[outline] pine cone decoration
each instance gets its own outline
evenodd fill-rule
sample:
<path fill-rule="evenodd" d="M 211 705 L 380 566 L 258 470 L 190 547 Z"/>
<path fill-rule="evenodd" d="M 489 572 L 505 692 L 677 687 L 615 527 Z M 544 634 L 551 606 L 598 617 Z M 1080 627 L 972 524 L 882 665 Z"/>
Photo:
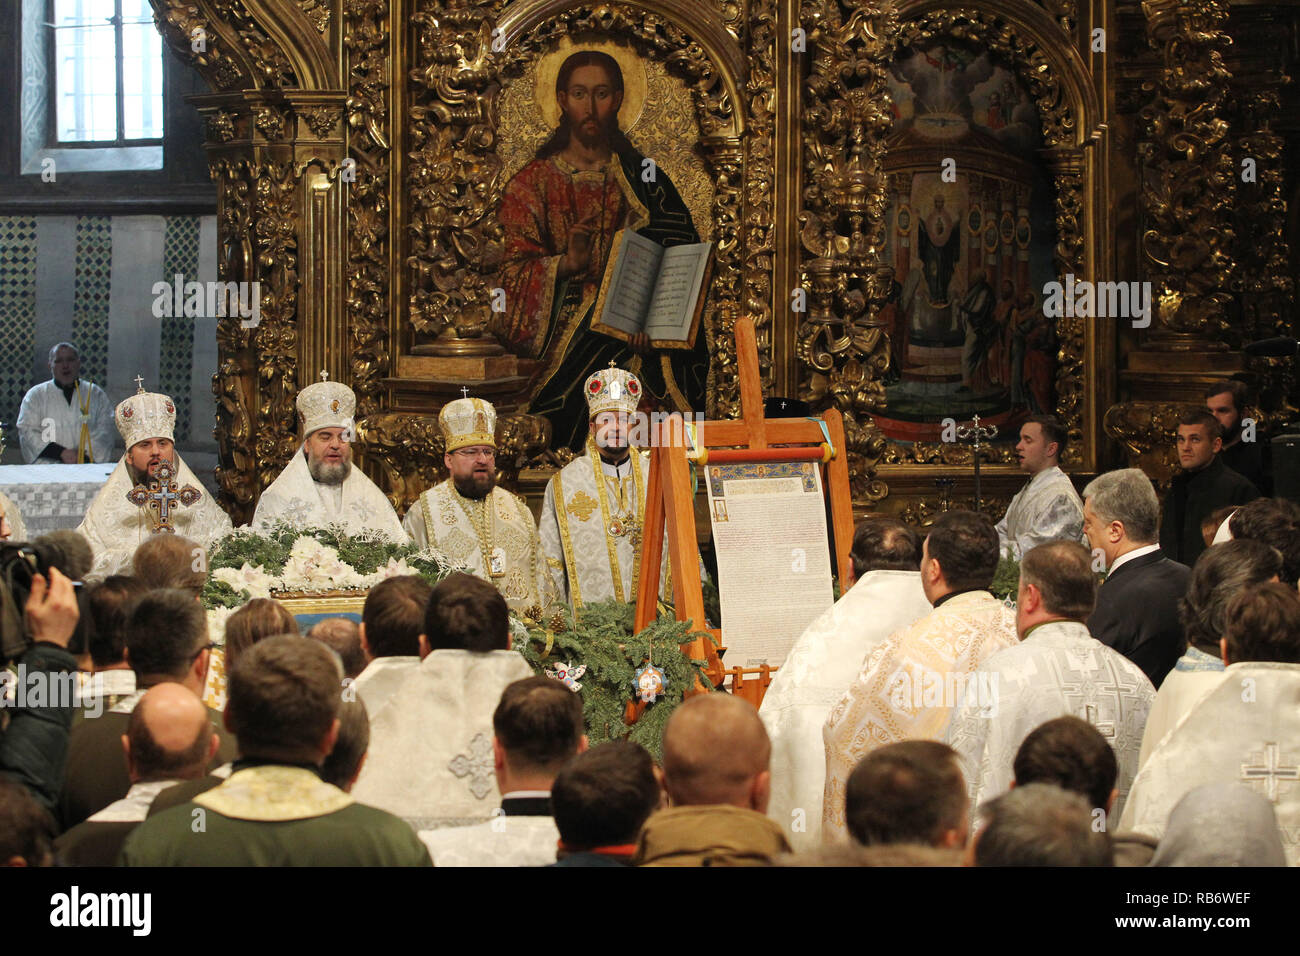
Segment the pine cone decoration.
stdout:
<path fill-rule="evenodd" d="M 563 633 L 568 629 L 568 625 L 564 615 L 560 613 L 556 613 L 550 620 L 548 624 L 548 629 L 556 633 Z"/>

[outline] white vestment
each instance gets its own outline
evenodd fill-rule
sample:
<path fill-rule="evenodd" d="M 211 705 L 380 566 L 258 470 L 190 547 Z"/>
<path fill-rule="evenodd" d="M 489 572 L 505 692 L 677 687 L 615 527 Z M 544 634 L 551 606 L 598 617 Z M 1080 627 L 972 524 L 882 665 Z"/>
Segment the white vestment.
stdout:
<path fill-rule="evenodd" d="M 404 683 L 418 668 L 420 661 L 419 656 L 384 656 L 372 659 L 353 682 L 352 687 L 358 698 L 364 703 L 369 718 L 373 720 L 390 701 Z"/>
<path fill-rule="evenodd" d="M 24 461 L 31 464 L 50 442 L 75 451 L 79 450 L 83 424 L 86 425 L 92 456 L 86 462 L 110 462 L 117 434 L 113 416 L 113 407 L 102 388 L 81 378 L 70 403 L 60 386 L 52 380 L 33 386 L 24 396 L 16 423 Z"/>
<path fill-rule="evenodd" d="M 868 654 L 857 678 L 832 709 L 823 730 L 826 756 L 826 780 L 823 803 L 823 842 L 841 842 L 845 835 L 845 795 L 848 778 L 859 761 L 876 748 L 908 739 L 942 740 L 960 689 L 970 673 L 992 655 L 1018 643 L 1014 611 L 984 590 L 953 594 L 907 628 L 891 636 Z"/>
<path fill-rule="evenodd" d="M 1244 783 L 1269 800 L 1274 810 L 1289 866 L 1300 865 L 1300 664 L 1269 662 L 1244 662 L 1227 666 L 1222 679 L 1161 742 L 1139 772 L 1120 822 L 1121 831 L 1131 830 L 1160 840 L 1173 808 L 1185 794 L 1199 786 L 1214 783 Z"/>
<path fill-rule="evenodd" d="M 540 547 L 536 522 L 523 499 L 499 487 L 494 487 L 489 496 L 481 500 L 465 498 L 457 492 L 451 478 L 422 493 L 406 514 L 401 524 L 418 546 L 435 548 L 454 563 L 466 567 L 471 574 L 489 581 L 498 588 L 512 609 L 522 612 L 535 605 L 544 609 L 554 602 L 553 583 Z M 501 574 L 490 574 L 494 560 Z"/>
<path fill-rule="evenodd" d="M 1083 504 L 1070 479 L 1059 467 L 1053 466 L 1036 473 L 1013 498 L 1003 518 L 997 525 L 1000 549 L 1003 554 L 1010 548 L 1013 558 L 1020 560 L 1027 551 L 1040 544 L 1054 540 L 1081 541 L 1083 533 Z"/>
<path fill-rule="evenodd" d="M 1225 668 L 1221 658 L 1210 655 L 1190 645 L 1172 669 L 1167 675 L 1158 690 L 1147 721 L 1138 762 L 1139 769 L 1146 764 L 1151 755 L 1164 738 L 1200 700 L 1222 681 Z"/>
<path fill-rule="evenodd" d="M 420 831 L 418 835 L 428 849 L 435 867 L 541 867 L 556 862 L 559 833 L 553 818 L 549 816 L 497 816 L 487 823 Z"/>
<path fill-rule="evenodd" d="M 991 656 L 976 670 L 960 708 L 953 713 L 946 740 L 961 756 L 972 809 L 1007 792 L 1014 778 L 1013 762 L 1024 739 L 1043 723 L 1064 716 L 1075 716 L 1097 728 L 1113 749 L 1118 763 L 1117 799 L 1110 822 L 1116 822 L 1136 773 L 1142 734 L 1156 692 L 1142 670 L 1120 654 L 1093 638 L 1084 624 L 1072 621 L 1053 621 L 1033 627 L 1020 644 Z"/>
<path fill-rule="evenodd" d="M 371 718 L 369 753 L 352 793 L 356 800 L 404 817 L 416 830 L 461 825 L 488 819 L 500 801 L 494 773 L 492 715 L 507 684 L 533 675 L 533 671 L 518 652 L 502 650 L 480 653 L 458 650 L 437 650 L 428 655 L 378 714 Z"/>
<path fill-rule="evenodd" d="M 278 521 L 285 521 L 296 527 L 327 527 L 340 524 L 350 536 L 367 532 L 378 533 L 391 542 L 405 544 L 408 538 L 387 496 L 354 464 L 341 485 L 329 485 L 317 482 L 311 476 L 305 451 L 301 446 L 275 481 L 262 492 L 252 520 L 253 528 L 266 528 Z"/>
<path fill-rule="evenodd" d="M 134 504 L 126 497 L 134 487 L 124 456 L 91 503 L 77 531 L 87 538 L 94 552 L 94 566 L 87 578 L 97 580 L 116 573 L 129 573 L 135 550 L 147 538 L 153 535 L 158 513 L 148 507 Z M 189 485 L 201 495 L 193 505 L 184 505 L 177 501 L 172 503 L 170 520 L 175 533 L 195 541 L 206 548 L 232 530 L 230 519 L 191 471 L 177 452 L 175 456 L 176 473 L 173 480 L 178 491 Z"/>
<path fill-rule="evenodd" d="M 795 642 L 764 696 L 759 712 L 771 739 L 771 792 L 767 815 L 782 826 L 795 851 L 813 850 L 821 846 L 821 805 L 824 789 L 826 764 L 822 730 L 832 706 L 839 701 L 861 670 L 867 654 L 895 632 L 911 624 L 932 610 L 923 592 L 919 571 L 879 570 L 866 573 L 834 605 L 813 622 Z"/>
<path fill-rule="evenodd" d="M 588 440 L 587 454 L 573 460 L 547 482 L 539 528 L 540 541 L 557 595 L 574 606 L 611 599 L 627 602 L 635 602 L 640 571 L 640 534 L 628 534 L 634 522 L 638 530 L 644 513 L 648 466 L 642 452 L 630 448 L 627 461 L 618 467 L 602 461 L 592 439 Z M 622 533 L 610 533 L 612 524 Z"/>

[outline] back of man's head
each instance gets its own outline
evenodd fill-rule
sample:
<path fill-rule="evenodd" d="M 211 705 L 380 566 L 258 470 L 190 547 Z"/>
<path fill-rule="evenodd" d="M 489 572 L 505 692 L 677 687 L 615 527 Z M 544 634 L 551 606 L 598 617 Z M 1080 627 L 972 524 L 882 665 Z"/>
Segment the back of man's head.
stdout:
<path fill-rule="evenodd" d="M 359 624 L 345 617 L 333 617 L 319 621 L 310 628 L 305 636 L 318 641 L 338 654 L 343 667 L 344 676 L 355 678 L 366 668 L 366 656 L 361 642 Z M 417 653 L 418 651 L 418 631 L 417 633 Z"/>
<path fill-rule="evenodd" d="M 208 641 L 207 621 L 203 610 L 188 592 L 176 589 L 156 589 L 149 591 L 134 601 L 129 610 L 126 628 L 126 652 L 129 663 L 139 682 L 154 683 L 161 679 L 183 680 Z"/>
<path fill-rule="evenodd" d="M 898 519 L 887 517 L 870 517 L 859 522 L 855 529 L 851 551 L 851 557 L 855 577 L 859 579 L 871 571 L 884 570 L 918 571 L 921 557 L 921 537 L 915 530 Z"/>
<path fill-rule="evenodd" d="M 158 534 L 145 539 L 134 552 L 132 563 L 132 573 L 151 588 L 174 588 L 187 590 L 193 598 L 200 595 L 207 580 L 207 560 L 205 550 L 195 541 L 178 535 Z"/>
<path fill-rule="evenodd" d="M 391 656 L 417 656 L 419 652 L 419 635 L 423 629 L 426 611 L 433 588 L 416 574 L 388 578 L 371 589 L 366 598 L 362 614 L 366 645 L 372 658 Z"/>
<path fill-rule="evenodd" d="M 249 648 L 228 676 L 227 726 L 237 737 L 241 757 L 319 764 L 329 749 L 323 747 L 341 710 L 341 671 L 336 658 L 320 643 L 298 636 L 270 637 Z"/>
<path fill-rule="evenodd" d="M 663 765 L 665 788 L 675 805 L 706 805 L 725 804 L 765 812 L 769 794 L 771 745 L 766 731 L 752 704 L 726 693 L 705 693 L 688 698 L 674 712 L 666 724 L 663 736 Z"/>
<path fill-rule="evenodd" d="M 1300 596 L 1294 588 L 1277 582 L 1267 582 L 1244 590 L 1229 603 L 1226 613 L 1225 639 L 1227 659 L 1230 663 L 1257 662 L 1300 663 Z"/>
<path fill-rule="evenodd" d="M 580 749 L 583 737 L 583 714 L 581 697 L 558 681 L 541 675 L 513 682 L 505 688 L 493 715 L 493 729 L 512 773 L 518 775 L 554 776 Z"/>
<path fill-rule="evenodd" d="M 441 581 L 431 590 L 425 615 L 423 631 L 429 650 L 462 649 L 479 653 L 509 648 L 509 611 L 504 598 L 492 584 L 470 575 L 456 572 Z"/>
<path fill-rule="evenodd" d="M 39 536 L 33 544 L 53 559 L 53 565 L 72 581 L 82 581 L 93 565 L 93 551 L 87 539 L 77 531 L 70 529 L 58 529 Z"/>
<path fill-rule="evenodd" d="M 0 778 L 0 866 L 53 866 L 53 849 L 54 825 L 49 815 L 21 784 Z"/>
<path fill-rule="evenodd" d="M 1180 602 L 1179 615 L 1188 644 L 1217 658 L 1221 656 L 1220 643 L 1225 631 L 1227 607 L 1232 600 L 1245 589 L 1268 581 L 1282 573 L 1282 556 L 1276 549 L 1258 540 L 1234 539 L 1207 548 L 1198 558 L 1192 570 L 1185 597 Z"/>
<path fill-rule="evenodd" d="M 1242 505 L 1229 520 L 1229 528 L 1234 540 L 1250 539 L 1260 541 L 1277 549 L 1283 556 L 1281 581 L 1294 589 L 1300 581 L 1300 505 L 1284 498 L 1259 498 Z"/>
<path fill-rule="evenodd" d="M 1092 807 L 1109 811 L 1112 795 L 1118 776 L 1117 760 L 1111 746 L 1096 728 L 1075 716 L 1064 716 L 1042 723 L 1024 739 L 1014 758 L 1013 769 L 1017 787 L 1034 783 L 1051 784 L 1086 798 Z"/>
<path fill-rule="evenodd" d="M 620 740 L 605 743 L 575 757 L 565 765 L 554 781 L 551 793 L 553 815 L 565 850 L 570 852 L 587 851 L 599 847 L 627 845 L 635 842 L 644 823 L 660 804 L 661 793 L 650 754 L 642 747 L 630 741 Z"/>
<path fill-rule="evenodd" d="M 128 763 L 133 783 L 172 779 L 193 779 L 203 776 L 216 746 L 213 730 L 205 706 L 192 692 L 178 684 L 169 682 L 154 686 L 141 697 L 130 716 L 127 729 Z"/>
<path fill-rule="evenodd" d="M 973 855 L 974 865 L 982 867 L 1031 866 L 1080 867 L 1114 865 L 1110 838 L 1104 827 L 1095 827 L 1093 812 L 1083 797 L 1045 783 L 1033 783 L 1017 787 L 984 805 L 980 812 L 987 822 L 976 838 Z"/>
<path fill-rule="evenodd" d="M 128 613 L 132 602 L 147 592 L 147 587 L 135 577 L 124 575 L 112 575 L 89 587 L 87 597 L 89 613 L 88 642 L 87 647 L 94 665 L 100 669 L 124 662 Z"/>
<path fill-rule="evenodd" d="M 1124 537 L 1132 544 L 1143 546 L 1155 543 L 1159 534 L 1160 504 L 1152 482 L 1140 469 L 1128 468 L 1104 473 L 1086 484 L 1082 497 L 1104 527 L 1118 521 L 1122 524 Z"/>
<path fill-rule="evenodd" d="M 337 739 L 332 750 L 322 763 L 321 776 L 323 780 L 348 792 L 358 776 L 370 743 L 370 727 L 368 715 L 364 703 L 359 699 L 342 700 L 339 715 L 339 730 Z"/>
<path fill-rule="evenodd" d="M 999 562 L 999 541 L 995 525 L 987 515 L 964 510 L 951 510 L 940 514 L 930 527 L 925 546 L 929 559 L 938 562 L 944 580 L 950 589 L 956 591 L 986 589 L 991 585 Z"/>
<path fill-rule="evenodd" d="M 870 845 L 909 843 L 933 846 L 962 846 L 968 831 L 968 798 L 958 756 L 951 747 L 934 741 L 910 740 L 885 746 L 871 752 L 859 762 L 849 777 L 846 788 L 846 821 L 849 832 L 858 843 Z"/>
<path fill-rule="evenodd" d="M 232 668 L 243 654 L 256 643 L 269 637 L 284 634 L 299 634 L 299 628 L 295 616 L 278 601 L 270 598 L 253 598 L 228 617 L 225 624 L 225 661 L 227 668 Z"/>
<path fill-rule="evenodd" d="M 1021 586 L 1034 586 L 1041 596 L 1044 610 L 1053 616 L 1079 622 L 1086 621 L 1095 607 L 1097 588 L 1096 577 L 1092 570 L 1092 555 L 1080 543 L 1062 540 L 1047 542 L 1031 549 L 1024 554 L 1020 567 Z"/>

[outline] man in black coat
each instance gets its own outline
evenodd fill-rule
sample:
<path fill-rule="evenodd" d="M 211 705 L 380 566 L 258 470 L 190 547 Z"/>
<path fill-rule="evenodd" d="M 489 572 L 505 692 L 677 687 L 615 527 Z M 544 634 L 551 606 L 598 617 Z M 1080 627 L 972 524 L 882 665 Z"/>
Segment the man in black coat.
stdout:
<path fill-rule="evenodd" d="M 1186 593 L 1190 568 L 1167 557 L 1156 543 L 1160 505 L 1150 480 L 1138 469 L 1123 469 L 1101 475 L 1084 488 L 1084 529 L 1096 557 L 1103 558 L 1108 577 L 1098 590 L 1095 610 L 1087 622 L 1091 635 L 1136 663 L 1157 688 L 1185 650 L 1185 638 L 1178 612 L 1179 603 Z"/>
<path fill-rule="evenodd" d="M 1207 408 L 1219 422 L 1223 430 L 1223 447 L 1218 457 L 1226 466 L 1251 481 L 1262 494 L 1270 494 L 1272 485 L 1264 458 L 1267 444 L 1257 440 L 1253 423 L 1247 427 L 1243 420 L 1248 394 L 1247 386 L 1242 381 L 1227 379 L 1210 384 L 1203 392 Z"/>
<path fill-rule="evenodd" d="M 1206 408 L 1186 412 L 1179 420 L 1177 446 L 1182 472 L 1174 477 L 1164 503 L 1159 542 L 1166 555 L 1190 567 L 1207 546 L 1200 527 L 1206 518 L 1222 507 L 1243 504 L 1260 496 L 1258 489 L 1246 478 L 1224 465 L 1219 456 L 1222 446 L 1222 429 L 1217 419 Z"/>

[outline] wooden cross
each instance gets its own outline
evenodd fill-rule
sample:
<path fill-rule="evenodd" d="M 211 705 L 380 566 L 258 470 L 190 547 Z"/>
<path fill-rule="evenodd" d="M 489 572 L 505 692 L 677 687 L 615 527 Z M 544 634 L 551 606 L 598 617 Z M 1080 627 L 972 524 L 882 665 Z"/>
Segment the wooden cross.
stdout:
<path fill-rule="evenodd" d="M 147 506 L 158 515 L 153 533 L 175 533 L 172 521 L 172 509 L 175 502 L 185 506 L 193 506 L 201 497 L 201 493 L 190 484 L 178 489 L 175 483 L 172 464 L 164 460 L 159 465 L 155 476 L 149 480 L 147 488 L 144 484 L 134 486 L 125 497 L 137 507 Z"/>
<path fill-rule="evenodd" d="M 1271 803 L 1277 803 L 1279 782 L 1291 782 L 1300 781 L 1300 766 L 1282 766 L 1280 760 L 1280 749 L 1278 743 L 1270 742 L 1265 745 L 1261 765 L 1252 765 L 1242 764 L 1241 769 L 1241 779 L 1246 781 L 1261 780 L 1265 783 L 1265 795 Z"/>

